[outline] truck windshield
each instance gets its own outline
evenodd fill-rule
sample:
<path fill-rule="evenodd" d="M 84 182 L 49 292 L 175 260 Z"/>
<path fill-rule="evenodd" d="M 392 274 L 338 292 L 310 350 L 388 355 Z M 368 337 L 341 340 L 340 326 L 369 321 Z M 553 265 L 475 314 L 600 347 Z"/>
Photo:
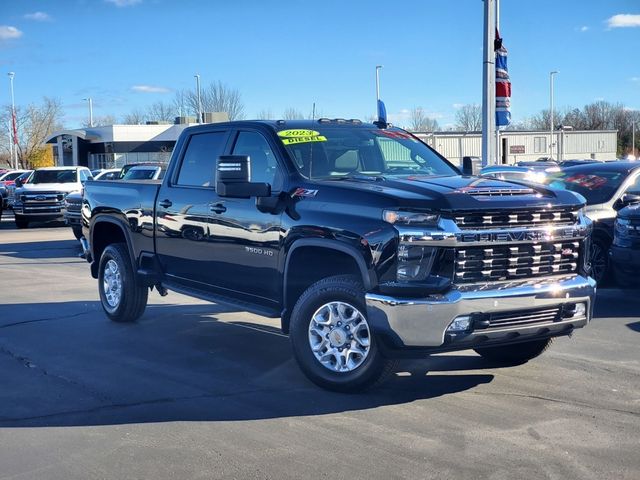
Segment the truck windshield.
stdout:
<path fill-rule="evenodd" d="M 77 175 L 76 170 L 38 170 L 34 172 L 34 173 L 30 183 L 36 184 L 49 183 L 73 183 L 77 181 Z"/>
<path fill-rule="evenodd" d="M 627 172 L 622 171 L 590 169 L 586 170 L 580 170 L 568 169 L 550 177 L 547 182 L 550 188 L 564 189 L 576 192 L 585 197 L 588 205 L 599 204 L 609 201 L 620 187 L 622 183 L 628 176 Z"/>
<path fill-rule="evenodd" d="M 276 133 L 289 153 L 299 171 L 308 178 L 338 178 L 356 175 L 385 176 L 446 175 L 457 175 L 458 171 L 427 146 L 405 131 L 395 128 L 386 129 L 370 128 L 359 126 L 336 126 L 314 125 L 312 129 L 282 129 Z"/>

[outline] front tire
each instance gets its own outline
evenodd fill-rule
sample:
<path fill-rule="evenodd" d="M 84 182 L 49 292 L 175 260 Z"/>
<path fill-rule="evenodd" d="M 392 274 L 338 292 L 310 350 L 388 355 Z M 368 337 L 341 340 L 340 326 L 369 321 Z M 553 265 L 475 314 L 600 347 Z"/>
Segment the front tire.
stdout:
<path fill-rule="evenodd" d="M 607 280 L 609 268 L 608 247 L 601 239 L 594 239 L 591 244 L 590 252 L 591 274 L 592 278 L 599 284 L 603 283 Z"/>
<path fill-rule="evenodd" d="M 15 217 L 15 224 L 18 229 L 24 229 L 28 228 L 29 223 L 28 219 L 21 215 L 16 214 Z"/>
<path fill-rule="evenodd" d="M 148 288 L 140 284 L 133 270 L 127 246 L 123 243 L 116 243 L 106 247 L 100 258 L 98 279 L 99 293 L 103 309 L 111 320 L 117 322 L 132 322 L 138 319 L 143 314 L 146 307 L 148 296 Z"/>
<path fill-rule="evenodd" d="M 395 362 L 384 357 L 367 320 L 363 286 L 355 276 L 342 275 L 323 279 L 310 286 L 297 301 L 292 311 L 290 325 L 290 339 L 295 357 L 301 369 L 310 380 L 321 387 L 335 391 L 352 393 L 362 391 L 382 381 L 395 368 Z"/>
<path fill-rule="evenodd" d="M 504 365 L 513 366 L 523 364 L 540 355 L 552 344 L 552 337 L 546 339 L 538 340 L 510 345 L 478 348 L 473 350 L 486 359 Z"/>

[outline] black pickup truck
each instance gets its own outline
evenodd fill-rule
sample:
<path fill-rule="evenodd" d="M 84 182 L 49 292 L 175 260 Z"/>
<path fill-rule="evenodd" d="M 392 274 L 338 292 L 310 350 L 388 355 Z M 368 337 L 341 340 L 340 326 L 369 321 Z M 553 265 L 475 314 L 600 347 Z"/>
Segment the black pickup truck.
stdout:
<path fill-rule="evenodd" d="M 406 131 L 383 124 L 366 124 L 356 120 L 324 119 L 312 121 L 249 121 L 202 125 L 185 129 L 176 146 L 163 182 L 88 182 L 82 208 L 85 252 L 106 314 L 114 321 L 133 322 L 145 311 L 149 289 L 155 287 L 161 295 L 171 290 L 280 319 L 283 331 L 289 335 L 297 363 L 311 380 L 328 389 L 357 392 L 379 381 L 394 368 L 395 358 L 472 348 L 487 359 L 506 364 L 520 364 L 542 353 L 556 336 L 567 335 L 590 322 L 595 290 L 586 255 L 591 227 L 583 213 L 584 199 L 570 191 L 554 191 L 544 187 L 463 175 L 443 157 Z"/>

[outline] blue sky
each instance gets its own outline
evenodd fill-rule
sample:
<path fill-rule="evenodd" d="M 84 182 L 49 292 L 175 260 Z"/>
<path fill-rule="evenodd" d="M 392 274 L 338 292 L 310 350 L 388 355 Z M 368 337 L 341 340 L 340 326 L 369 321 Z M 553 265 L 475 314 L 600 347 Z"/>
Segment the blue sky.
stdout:
<path fill-rule="evenodd" d="M 87 116 L 85 97 L 93 97 L 95 115 L 122 115 L 160 100 L 172 101 L 175 90 L 195 87 L 194 73 L 200 73 L 203 85 L 219 80 L 241 91 L 247 119 L 264 109 L 270 109 L 277 117 L 289 106 L 308 114 L 314 101 L 323 116 L 365 118 L 375 110 L 375 65 L 381 64 L 381 95 L 394 122 L 402 125 L 410 109 L 420 105 L 444 127 L 453 123 L 458 105 L 481 102 L 482 32 L 482 0 L 413 0 L 399 1 L 357 0 L 278 1 L 260 0 L 208 1 L 182 0 L 13 0 L 0 3 L 0 72 L 15 71 L 16 105 L 38 102 L 44 96 L 60 97 L 64 106 L 66 127 L 77 127 Z M 509 68 L 513 86 L 512 115 L 517 121 L 548 107 L 548 71 L 560 70 L 555 81 L 556 107 L 580 106 L 600 99 L 623 103 L 629 108 L 640 109 L 640 0 L 501 0 L 501 32 L 509 52 Z M 0 76 L 0 104 L 9 103 L 9 79 Z"/>

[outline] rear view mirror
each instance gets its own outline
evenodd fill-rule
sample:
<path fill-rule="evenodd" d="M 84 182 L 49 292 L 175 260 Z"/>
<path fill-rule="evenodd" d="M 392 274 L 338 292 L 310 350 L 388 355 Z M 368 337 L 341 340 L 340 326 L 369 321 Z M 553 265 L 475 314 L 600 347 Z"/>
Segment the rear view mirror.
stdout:
<path fill-rule="evenodd" d="M 271 186 L 266 183 L 250 182 L 250 157 L 245 155 L 219 156 L 216 167 L 216 192 L 222 197 L 235 197 L 242 198 L 271 196 Z"/>
<path fill-rule="evenodd" d="M 15 181 L 15 185 L 17 188 L 21 188 L 23 185 L 23 181 L 19 178 L 18 177 Z"/>

